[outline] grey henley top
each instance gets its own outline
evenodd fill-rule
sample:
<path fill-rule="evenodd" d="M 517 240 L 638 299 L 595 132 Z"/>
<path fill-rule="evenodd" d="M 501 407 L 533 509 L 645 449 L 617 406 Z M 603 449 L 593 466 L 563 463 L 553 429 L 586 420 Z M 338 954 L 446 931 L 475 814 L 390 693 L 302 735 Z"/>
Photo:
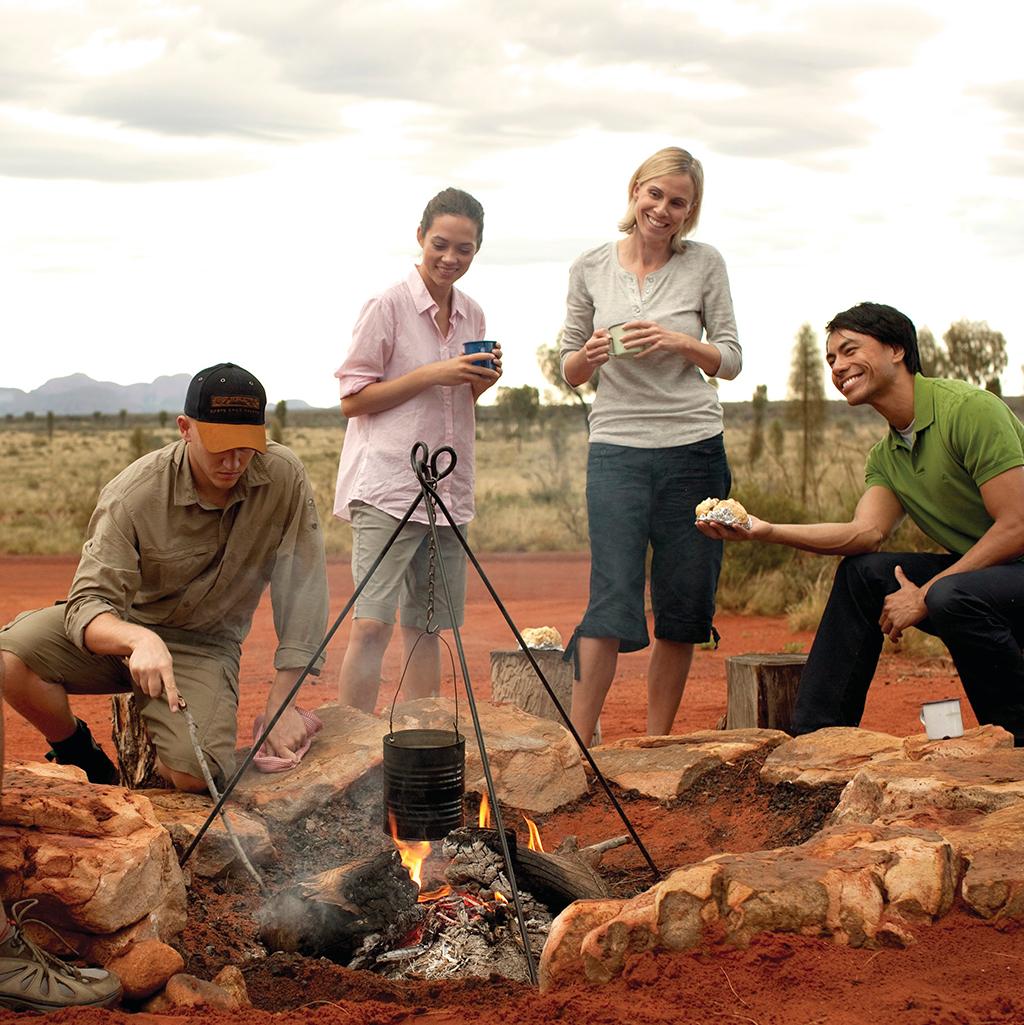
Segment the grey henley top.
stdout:
<path fill-rule="evenodd" d="M 685 333 L 716 347 L 722 356 L 717 378 L 734 379 L 740 371 L 742 362 L 726 268 L 719 251 L 706 244 L 688 240 L 684 253 L 674 254 L 665 266 L 646 277 L 642 291 L 635 274 L 625 270 L 618 261 L 617 242 L 607 243 L 583 253 L 571 266 L 565 323 L 560 348 L 562 365 L 569 354 L 581 348 L 595 330 L 634 320 L 651 320 L 670 330 Z M 658 353 L 639 360 L 629 356 L 614 356 L 600 368 L 597 392 L 590 415 L 590 440 L 630 447 L 659 448 L 693 443 L 722 433 L 722 411 L 715 388 L 709 384 L 697 366 L 670 353 Z"/>

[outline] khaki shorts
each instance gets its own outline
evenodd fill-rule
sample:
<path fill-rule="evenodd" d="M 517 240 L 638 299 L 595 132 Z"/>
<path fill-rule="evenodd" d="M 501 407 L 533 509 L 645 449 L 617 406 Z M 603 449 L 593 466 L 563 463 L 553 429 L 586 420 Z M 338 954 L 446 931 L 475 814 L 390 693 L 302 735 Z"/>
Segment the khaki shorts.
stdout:
<path fill-rule="evenodd" d="M 429 525 L 410 521 L 406 525 L 356 601 L 354 612 L 355 618 L 367 618 L 390 624 L 395 624 L 397 608 L 402 626 L 424 630 L 429 625 L 449 630 L 452 625 L 440 569 L 435 562 L 434 613 L 432 624 L 427 623 L 429 567 Z M 353 501 L 350 506 L 353 535 L 352 568 L 354 582 L 358 586 L 370 569 L 400 521 L 368 504 Z M 451 526 L 438 527 L 440 551 L 452 598 L 457 626 L 463 624 L 466 581 L 466 556 Z"/>
<path fill-rule="evenodd" d="M 80 650 L 68 637 L 64 625 L 64 604 L 23 613 L 0 630 L 0 649 L 16 656 L 41 679 L 62 685 L 70 694 L 98 694 L 134 691 L 144 722 L 162 763 L 168 768 L 203 779 L 183 714 L 170 711 L 165 698 L 154 699 L 142 694 L 134 684 L 121 656 L 97 655 Z M 238 697 L 239 650 L 236 645 L 191 632 L 160 627 L 152 629 L 164 640 L 172 656 L 175 681 L 180 695 L 184 698 L 197 725 L 199 743 L 219 788 L 234 772 Z"/>

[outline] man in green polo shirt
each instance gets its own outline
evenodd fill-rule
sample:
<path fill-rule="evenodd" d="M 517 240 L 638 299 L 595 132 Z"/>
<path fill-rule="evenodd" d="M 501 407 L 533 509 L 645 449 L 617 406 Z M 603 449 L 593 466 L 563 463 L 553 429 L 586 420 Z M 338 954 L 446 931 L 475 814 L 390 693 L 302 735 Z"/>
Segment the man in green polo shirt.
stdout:
<path fill-rule="evenodd" d="M 962 382 L 922 377 L 914 324 L 903 314 L 886 304 L 862 303 L 836 316 L 827 326 L 826 356 L 834 383 L 850 405 L 870 404 L 889 422 L 889 433 L 869 452 L 865 475 L 866 489 L 848 523 L 774 524 L 753 517 L 750 530 L 701 521 L 697 528 L 715 538 L 774 542 L 821 554 L 844 555 L 801 679 L 793 721 L 797 735 L 828 726 L 858 726 L 885 634 L 895 641 L 912 625 L 940 637 L 948 647 L 978 722 L 998 724 L 1013 734 L 1016 746 L 1024 746 L 1024 457 L 1024 427 L 1000 398 Z M 946 553 L 882 553 L 878 548 L 906 514 Z"/>

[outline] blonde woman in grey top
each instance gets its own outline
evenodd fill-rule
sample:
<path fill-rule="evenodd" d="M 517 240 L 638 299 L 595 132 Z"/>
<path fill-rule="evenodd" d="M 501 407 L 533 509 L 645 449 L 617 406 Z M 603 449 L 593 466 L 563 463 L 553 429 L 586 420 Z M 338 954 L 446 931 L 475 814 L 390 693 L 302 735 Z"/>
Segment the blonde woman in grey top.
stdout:
<path fill-rule="evenodd" d="M 591 550 L 590 599 L 570 646 L 578 670 L 572 705 L 573 724 L 588 744 L 615 673 L 618 652 L 638 650 L 649 644 L 644 598 L 646 554 L 652 548 L 650 587 L 655 639 L 648 668 L 648 734 L 670 733 L 693 657 L 693 645 L 710 639 L 722 546 L 694 529 L 694 506 L 706 496 L 726 497 L 732 482 L 722 440 L 722 409 L 708 377 L 736 378 L 742 363 L 725 263 L 713 247 L 687 240 L 700 215 L 704 170 L 687 151 L 671 147 L 654 154 L 637 169 L 628 186 L 629 206 L 619 227 L 626 237 L 586 252 L 572 264 L 561 350 L 562 373 L 574 388 L 601 372 L 590 419 L 587 495 Z M 608 328 L 615 329 L 619 344 L 614 346 Z"/>

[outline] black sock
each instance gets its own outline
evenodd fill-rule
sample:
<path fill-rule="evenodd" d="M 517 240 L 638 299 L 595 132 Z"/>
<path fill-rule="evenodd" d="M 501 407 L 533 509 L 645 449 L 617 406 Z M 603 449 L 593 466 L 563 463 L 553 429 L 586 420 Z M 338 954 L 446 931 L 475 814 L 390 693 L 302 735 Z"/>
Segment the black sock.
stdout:
<path fill-rule="evenodd" d="M 74 765 L 86 771 L 88 780 L 92 783 L 115 785 L 120 781 L 117 769 L 109 758 L 96 743 L 87 724 L 76 717 L 77 728 L 71 736 L 61 741 L 51 742 L 52 760 L 64 765 Z"/>

